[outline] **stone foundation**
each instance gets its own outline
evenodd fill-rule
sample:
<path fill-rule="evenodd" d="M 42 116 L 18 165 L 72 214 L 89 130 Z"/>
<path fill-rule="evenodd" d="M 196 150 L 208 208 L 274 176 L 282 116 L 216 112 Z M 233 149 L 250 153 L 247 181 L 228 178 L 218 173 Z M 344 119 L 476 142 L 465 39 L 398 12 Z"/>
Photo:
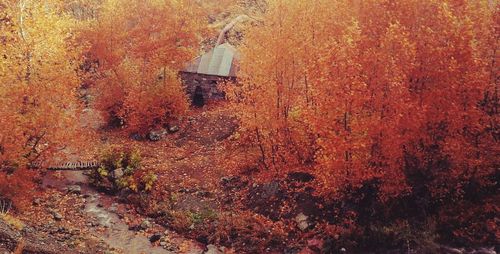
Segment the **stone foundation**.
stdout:
<path fill-rule="evenodd" d="M 183 83 L 186 91 L 191 101 L 193 101 L 197 87 L 201 88 L 202 93 L 205 103 L 216 100 L 221 100 L 225 99 L 225 93 L 218 88 L 218 84 L 222 82 L 231 81 L 235 81 L 235 78 L 229 77 L 222 77 L 210 75 L 199 74 L 195 73 L 181 72 L 180 76 Z"/>

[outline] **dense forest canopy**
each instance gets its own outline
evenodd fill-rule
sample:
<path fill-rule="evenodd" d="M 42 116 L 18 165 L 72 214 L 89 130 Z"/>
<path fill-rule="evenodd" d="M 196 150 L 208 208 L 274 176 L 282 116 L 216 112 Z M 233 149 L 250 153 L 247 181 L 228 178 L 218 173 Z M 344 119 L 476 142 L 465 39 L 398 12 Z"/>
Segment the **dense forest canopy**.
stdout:
<path fill-rule="evenodd" d="M 224 90 L 227 99 L 220 106 L 237 121 L 237 131 L 217 140 L 229 143 L 218 150 L 226 160 L 220 166 L 221 174 L 248 178 L 255 186 L 244 189 L 252 201 L 252 191 L 259 186 L 275 182 L 282 186 L 290 176 L 299 172 L 312 178 L 303 191 L 321 200 L 312 234 L 358 250 L 374 246 L 381 233 L 398 243 L 407 228 L 418 238 L 433 234 L 439 235 L 432 240 L 464 245 L 498 244 L 498 188 L 500 161 L 499 82 L 499 2 L 494 0 L 465 1 L 461 0 L 322 0 L 310 1 L 288 0 L 74 0 L 0 0 L 0 201 L 8 201 L 20 213 L 29 207 L 38 178 L 46 174 L 45 168 L 72 147 L 82 151 L 101 141 L 111 143 L 119 136 L 125 152 L 113 148 L 98 156 L 103 165 L 93 177 L 105 180 L 120 173 L 113 190 L 127 189 L 142 193 L 151 200 L 160 199 L 166 190 L 156 182 L 162 169 L 158 164 L 139 163 L 139 155 L 129 149 L 129 137 L 145 137 L 157 133 L 175 133 L 179 129 L 174 123 L 194 124 L 193 110 L 179 74 L 193 58 L 213 48 L 221 30 L 229 23 L 234 22 L 223 39 L 237 48 L 241 58 L 236 82 L 221 82 L 217 87 Z M 232 242 L 218 235 L 230 230 L 220 225 L 210 228 L 218 238 L 209 238 L 208 242 L 230 245 L 243 252 L 262 251 L 267 248 L 279 250 L 283 245 L 257 239 L 258 230 L 248 232 L 235 225 L 257 223 L 273 228 L 267 234 L 297 242 L 308 238 L 304 234 L 288 234 L 287 224 L 293 222 L 291 195 L 283 194 L 278 215 L 274 216 L 234 205 L 249 220 L 221 219 L 258 247 L 250 249 L 236 239 Z M 187 131 L 171 144 L 154 148 L 156 152 L 180 146 L 186 158 L 194 160 L 194 144 L 182 147 Z M 94 131 L 82 126 L 82 115 L 102 116 L 104 127 Z M 282 193 L 291 193 L 292 187 L 286 185 Z M 243 15 L 246 19 L 236 23 L 235 18 Z M 427 245 L 412 238 L 414 244 Z M 114 137 L 109 142 L 102 135 Z M 148 146 L 139 144 L 139 151 Z"/>

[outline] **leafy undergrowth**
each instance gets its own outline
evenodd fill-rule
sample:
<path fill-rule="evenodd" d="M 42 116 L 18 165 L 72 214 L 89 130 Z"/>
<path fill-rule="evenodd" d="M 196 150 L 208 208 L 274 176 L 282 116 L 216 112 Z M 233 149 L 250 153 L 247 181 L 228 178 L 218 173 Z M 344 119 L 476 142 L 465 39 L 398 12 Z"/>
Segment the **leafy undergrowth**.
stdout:
<path fill-rule="evenodd" d="M 391 252 L 436 253 L 443 252 L 441 243 L 460 246 L 469 246 L 474 237 L 481 235 L 486 246 L 495 240 L 495 216 L 498 212 L 498 206 L 492 205 L 497 196 L 492 196 L 488 202 L 450 203 L 448 209 L 440 209 L 440 213 L 424 214 L 412 210 L 415 202 L 422 202 L 414 197 L 383 203 L 376 198 L 377 182 L 367 183 L 363 187 L 346 190 L 343 199 L 326 199 L 315 192 L 318 184 L 314 175 L 307 173 L 307 169 L 292 170 L 285 177 L 278 177 L 259 168 L 259 150 L 239 140 L 238 123 L 224 104 L 214 104 L 202 109 L 192 109 L 187 116 L 175 123 L 180 131 L 166 135 L 158 142 L 132 140 L 123 130 L 100 130 L 95 132 L 95 157 L 100 150 L 112 147 L 101 160 L 108 162 L 99 169 L 106 174 L 100 176 L 116 196 L 99 201 L 106 207 L 118 202 L 117 213 L 130 228 L 148 236 L 169 229 L 169 235 L 180 234 L 175 250 L 181 253 L 189 251 L 189 241 L 182 240 L 185 236 L 205 245 L 212 244 L 226 247 L 226 253 L 364 253 L 370 249 L 374 254 Z M 85 201 L 79 196 L 50 190 L 45 192 L 42 203 L 36 202 L 21 218 L 45 234 L 54 234 L 73 248 L 92 251 L 107 249 L 94 238 L 103 227 L 93 228 L 93 224 L 82 211 Z M 151 187 L 134 189 L 128 180 L 126 185 L 111 181 L 107 174 L 114 174 L 117 169 L 123 170 L 123 176 L 134 176 L 133 171 L 154 175 L 155 180 Z M 146 230 L 140 229 L 146 216 L 156 223 Z M 53 221 L 56 213 L 63 215 L 61 221 Z M 469 224 L 457 218 L 468 218 Z M 93 154 L 90 149 L 86 154 Z"/>
<path fill-rule="evenodd" d="M 159 177 L 153 188 L 148 194 L 131 194 L 126 199 L 137 206 L 141 213 L 153 218 L 158 223 L 201 243 L 228 247 L 238 253 L 287 252 L 296 253 L 300 252 L 311 253 L 363 252 L 369 249 L 377 253 L 395 251 L 440 252 L 442 243 L 463 246 L 471 246 L 471 242 L 490 244 L 495 241 L 495 212 L 499 212 L 497 206 L 489 205 L 490 212 L 470 219 L 470 224 L 455 219 L 466 215 L 457 214 L 452 202 L 446 210 L 443 204 L 430 204 L 426 211 L 440 211 L 440 213 L 420 214 L 415 208 L 419 197 L 408 197 L 384 203 L 376 198 L 377 182 L 367 183 L 361 187 L 346 189 L 342 199 L 327 199 L 316 193 L 318 184 L 314 176 L 300 168 L 281 178 L 259 169 L 258 150 L 238 140 L 237 123 L 224 104 L 210 106 L 202 110 L 194 110 L 178 123 L 182 131 L 170 135 L 158 142 L 131 141 L 115 136 L 112 142 L 132 143 L 139 148 L 143 157 L 143 167 L 155 173 Z M 459 211 L 473 211 L 484 208 L 483 204 L 472 202 L 468 204 L 462 202 L 455 205 L 464 207 Z M 479 241 L 466 229 L 471 229 L 486 238 Z M 484 225 L 477 220 L 487 220 L 487 228 L 470 228 Z"/>
<path fill-rule="evenodd" d="M 4 222 L 12 228 L 19 230 L 22 230 L 25 226 L 23 222 L 14 216 L 7 213 L 0 213 L 0 220 Z"/>

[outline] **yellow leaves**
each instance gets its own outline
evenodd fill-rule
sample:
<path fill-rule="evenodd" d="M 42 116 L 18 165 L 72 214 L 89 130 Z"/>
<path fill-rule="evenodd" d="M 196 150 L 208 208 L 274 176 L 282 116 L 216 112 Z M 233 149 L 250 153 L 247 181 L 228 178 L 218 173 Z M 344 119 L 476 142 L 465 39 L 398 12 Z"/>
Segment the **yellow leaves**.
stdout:
<path fill-rule="evenodd" d="M 343 39 L 345 42 L 347 46 L 352 48 L 356 46 L 356 42 L 360 39 L 359 38 L 361 32 L 359 27 L 359 23 L 355 20 L 353 19 L 351 24 L 346 28 L 345 34 Z"/>
<path fill-rule="evenodd" d="M 138 187 L 136 183 L 134 182 L 136 181 L 131 181 L 133 180 L 129 181 L 128 185 L 127 187 L 131 190 L 135 192 L 138 192 Z"/>
<path fill-rule="evenodd" d="M 157 175 L 151 172 L 148 172 L 147 174 L 142 177 L 142 184 L 143 182 L 145 186 L 144 189 L 146 192 L 151 191 L 154 185 L 158 178 Z"/>
<path fill-rule="evenodd" d="M 109 173 L 104 167 L 101 167 L 97 169 L 97 171 L 101 177 L 105 178 L 106 177 L 110 174 Z"/>
<path fill-rule="evenodd" d="M 11 227 L 17 230 L 22 230 L 25 226 L 25 224 L 20 220 L 12 215 L 8 213 L 3 213 L 5 212 L 0 211 L 0 220 L 1 220 Z"/>
<path fill-rule="evenodd" d="M 68 119 L 75 117 L 78 106 L 74 93 L 79 83 L 75 70 L 78 64 L 79 49 L 75 45 L 72 35 L 72 31 L 74 23 L 69 17 L 62 13 L 60 1 L 15 1 L 5 9 L 0 10 L 1 15 L 9 16 L 9 26 L 1 26 L 0 53 L 2 60 L 0 64 L 0 94 L 5 95 L 0 98 L 0 118 L 11 119 L 10 124 L 17 127 L 2 131 L 1 136 L 11 137 L 0 141 L 13 144 L 8 145 L 10 150 L 14 149 L 13 153 L 0 159 L 15 159 L 11 156 L 21 156 L 26 154 L 21 151 L 32 149 L 28 147 L 22 147 L 23 140 L 41 136 L 45 145 L 44 155 L 49 156 L 55 144 L 60 144 L 75 127 Z"/>

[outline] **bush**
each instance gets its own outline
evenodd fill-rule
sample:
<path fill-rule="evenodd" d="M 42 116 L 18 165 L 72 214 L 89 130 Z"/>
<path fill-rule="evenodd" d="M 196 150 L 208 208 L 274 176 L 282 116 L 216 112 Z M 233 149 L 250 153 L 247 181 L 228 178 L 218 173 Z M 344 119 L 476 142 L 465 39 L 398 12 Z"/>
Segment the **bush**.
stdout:
<path fill-rule="evenodd" d="M 209 230 L 206 231 L 211 233 L 208 236 L 209 241 L 221 245 L 234 247 L 237 250 L 247 250 L 251 253 L 261 253 L 268 249 L 282 249 L 285 245 L 285 240 L 287 236 L 285 226 L 280 222 L 273 222 L 263 216 L 257 215 L 247 211 L 236 214 L 223 214 L 218 218 L 217 223 L 212 224 L 213 227 Z"/>
<path fill-rule="evenodd" d="M 88 29 L 82 29 L 81 38 L 89 44 L 88 58 L 97 64 L 94 72 L 89 72 L 89 80 L 95 90 L 96 98 L 96 107 L 102 111 L 110 124 L 116 127 L 120 126 L 133 133 L 145 134 L 149 131 L 166 123 L 173 118 L 179 117 L 189 106 L 181 81 L 178 77 L 178 71 L 184 68 L 184 63 L 193 58 L 198 47 L 199 35 L 204 29 L 198 19 L 191 17 L 198 17 L 202 11 L 196 5 L 186 4 L 190 1 L 131 1 L 122 0 L 118 1 L 103 1 L 95 24 Z M 155 33 L 149 32 L 153 24 L 158 27 Z M 148 19 L 143 19 L 143 13 L 148 13 Z M 177 34 L 183 38 L 180 40 L 171 34 Z M 183 14 L 181 15 L 168 15 L 172 12 Z"/>
<path fill-rule="evenodd" d="M 205 209 L 200 211 L 169 210 L 161 223 L 167 225 L 170 229 L 184 234 L 204 244 L 212 244 L 234 248 L 239 253 L 262 253 L 267 249 L 281 250 L 285 247 L 286 237 L 287 237 L 285 225 L 281 222 L 274 222 L 263 216 L 255 214 L 250 211 L 238 211 L 237 213 L 216 211 L 209 209 Z"/>
<path fill-rule="evenodd" d="M 137 150 L 129 148 L 112 147 L 105 150 L 101 153 L 100 163 L 101 163 L 100 167 L 90 173 L 90 177 L 92 184 L 98 187 L 111 191 L 117 191 L 127 189 L 135 192 L 150 191 L 156 181 L 157 177 L 154 173 L 147 171 L 141 170 L 141 155 Z"/>
<path fill-rule="evenodd" d="M 7 213 L 0 212 L 0 221 L 2 221 L 4 222 L 12 228 L 18 230 L 22 230 L 25 226 L 25 225 L 22 221 Z"/>
<path fill-rule="evenodd" d="M 36 172 L 27 169 L 21 168 L 12 168 L 12 170 L 7 172 L 2 172 L 0 169 L 0 202 L 8 202 L 12 204 L 12 208 L 19 210 L 26 208 L 30 203 L 33 195 L 33 191 L 35 187 L 33 181 L 34 177 L 36 176 Z"/>

